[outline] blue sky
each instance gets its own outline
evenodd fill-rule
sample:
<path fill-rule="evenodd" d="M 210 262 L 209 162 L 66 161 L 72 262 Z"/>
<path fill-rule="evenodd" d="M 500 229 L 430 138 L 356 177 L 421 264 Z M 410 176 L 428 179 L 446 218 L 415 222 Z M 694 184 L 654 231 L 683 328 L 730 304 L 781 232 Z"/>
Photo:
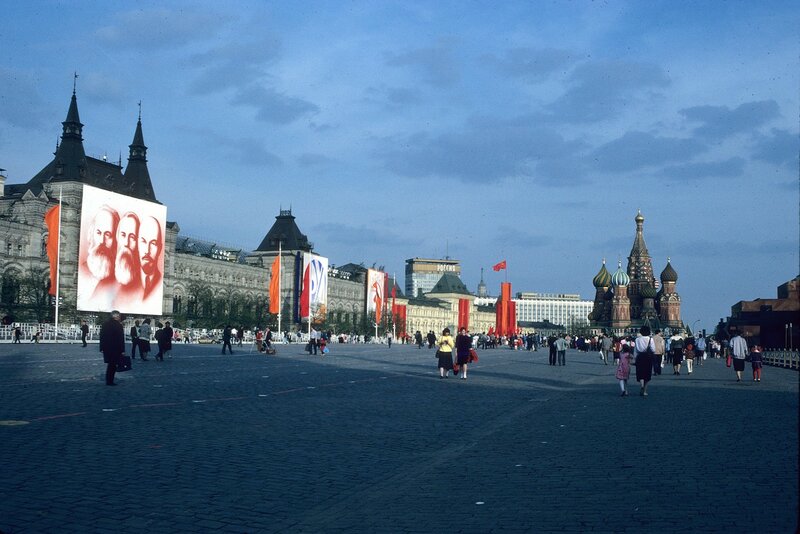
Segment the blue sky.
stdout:
<path fill-rule="evenodd" d="M 0 29 L 0 159 L 10 184 L 26 182 L 50 160 L 70 99 L 74 70 L 79 74 L 77 92 L 87 154 L 126 160 L 141 99 L 144 136 L 156 195 L 185 234 L 251 249 L 257 247 L 281 208 L 291 207 L 302 231 L 334 265 L 351 262 L 382 265 L 402 281 L 405 258 L 449 256 L 461 260 L 463 280 L 474 292 L 483 266 L 490 290 L 496 294 L 505 274 L 491 272 L 492 264 L 506 258 L 514 291 L 567 292 L 593 298 L 592 280 L 605 256 L 612 269 L 630 253 L 638 208 L 645 216 L 645 238 L 658 275 L 670 257 L 678 274 L 684 321 L 710 329 L 738 300 L 775 296 L 775 287 L 798 274 L 798 131 L 800 72 L 800 9 L 795 2 L 258 2 L 4 2 L 0 4 L 5 22 Z"/>

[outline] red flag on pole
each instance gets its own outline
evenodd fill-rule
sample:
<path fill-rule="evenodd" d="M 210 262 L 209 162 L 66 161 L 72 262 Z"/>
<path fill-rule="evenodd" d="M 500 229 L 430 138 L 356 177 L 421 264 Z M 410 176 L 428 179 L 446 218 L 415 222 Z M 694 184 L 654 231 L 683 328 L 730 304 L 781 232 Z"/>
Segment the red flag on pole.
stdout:
<path fill-rule="evenodd" d="M 59 224 L 60 214 L 60 205 L 55 205 L 47 210 L 44 217 L 45 223 L 48 229 L 48 238 L 46 248 L 50 266 L 50 282 L 49 295 L 56 296 L 56 279 L 58 267 Z"/>
<path fill-rule="evenodd" d="M 278 314 L 280 309 L 280 256 L 276 256 L 272 264 L 271 271 L 271 278 L 269 286 L 269 295 L 270 299 L 269 312 L 273 314 Z"/>
<path fill-rule="evenodd" d="M 493 266 L 493 271 L 498 271 L 506 269 L 507 265 L 505 260 L 503 260 Z"/>

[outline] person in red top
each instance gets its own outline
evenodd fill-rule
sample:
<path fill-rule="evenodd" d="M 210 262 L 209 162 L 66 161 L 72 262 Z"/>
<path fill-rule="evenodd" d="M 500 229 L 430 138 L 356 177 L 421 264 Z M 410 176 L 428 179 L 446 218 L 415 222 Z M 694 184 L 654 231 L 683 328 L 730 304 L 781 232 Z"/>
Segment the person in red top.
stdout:
<path fill-rule="evenodd" d="M 260 353 L 262 350 L 263 338 L 263 334 L 261 330 L 257 328 L 255 336 L 257 348 Z"/>

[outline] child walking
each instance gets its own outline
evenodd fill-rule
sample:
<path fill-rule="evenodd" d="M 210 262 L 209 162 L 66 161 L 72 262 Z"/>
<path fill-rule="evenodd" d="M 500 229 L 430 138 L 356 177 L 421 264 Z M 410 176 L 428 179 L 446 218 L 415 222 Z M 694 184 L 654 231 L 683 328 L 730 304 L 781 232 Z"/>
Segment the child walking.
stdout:
<path fill-rule="evenodd" d="M 628 397 L 627 382 L 630 374 L 631 352 L 631 348 L 628 344 L 621 347 L 622 351 L 618 360 L 618 365 L 614 376 L 618 379 L 622 397 Z"/>
<path fill-rule="evenodd" d="M 753 374 L 753 381 L 761 382 L 761 376 L 763 363 L 762 352 L 760 345 L 755 345 L 752 349 L 749 356 L 751 363 Z"/>

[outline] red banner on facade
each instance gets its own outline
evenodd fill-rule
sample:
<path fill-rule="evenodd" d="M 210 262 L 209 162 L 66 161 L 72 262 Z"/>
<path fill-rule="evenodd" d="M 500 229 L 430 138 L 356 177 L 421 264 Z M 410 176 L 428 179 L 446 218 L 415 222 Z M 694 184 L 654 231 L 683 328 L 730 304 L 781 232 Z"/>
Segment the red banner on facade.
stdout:
<path fill-rule="evenodd" d="M 469 323 L 470 299 L 459 299 L 458 304 L 458 329 L 465 328 L 469 332 Z"/>
<path fill-rule="evenodd" d="M 58 267 L 59 226 L 60 212 L 60 205 L 55 205 L 47 210 L 44 217 L 44 220 L 48 230 L 48 238 L 46 247 L 50 268 L 50 282 L 49 295 L 56 296 L 56 279 Z"/>

